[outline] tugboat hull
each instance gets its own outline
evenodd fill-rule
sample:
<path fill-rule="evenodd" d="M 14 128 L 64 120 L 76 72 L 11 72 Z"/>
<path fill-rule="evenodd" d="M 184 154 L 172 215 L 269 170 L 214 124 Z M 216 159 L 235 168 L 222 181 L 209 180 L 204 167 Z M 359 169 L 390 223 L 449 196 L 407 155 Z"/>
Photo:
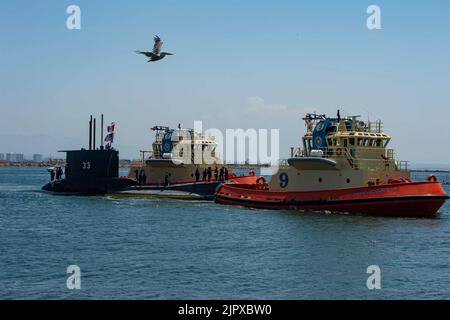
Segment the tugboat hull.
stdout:
<path fill-rule="evenodd" d="M 257 190 L 262 186 L 254 185 L 222 185 L 217 192 L 215 201 L 222 204 L 237 205 L 255 208 L 272 209 L 327 211 L 345 213 L 363 214 L 379 216 L 426 217 L 434 217 L 442 205 L 449 198 L 438 182 L 415 182 L 411 183 L 404 183 L 355 188 L 305 192 L 275 192 L 267 190 Z"/>

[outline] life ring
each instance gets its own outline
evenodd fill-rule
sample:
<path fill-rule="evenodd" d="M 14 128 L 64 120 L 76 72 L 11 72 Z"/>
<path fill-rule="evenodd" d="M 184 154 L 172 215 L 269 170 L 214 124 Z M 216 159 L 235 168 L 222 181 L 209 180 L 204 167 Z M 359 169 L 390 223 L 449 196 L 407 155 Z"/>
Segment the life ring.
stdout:
<path fill-rule="evenodd" d="M 336 151 L 336 155 L 341 156 L 343 153 L 342 148 L 337 148 Z"/>
<path fill-rule="evenodd" d="M 258 185 L 262 185 L 266 184 L 266 180 L 265 177 L 262 176 L 260 177 L 256 180 L 256 182 Z"/>
<path fill-rule="evenodd" d="M 266 183 L 262 184 L 256 184 L 256 190 L 268 190 L 268 184 Z"/>
<path fill-rule="evenodd" d="M 437 181 L 437 177 L 435 175 L 432 175 L 428 176 L 427 180 L 430 182 L 436 182 Z"/>

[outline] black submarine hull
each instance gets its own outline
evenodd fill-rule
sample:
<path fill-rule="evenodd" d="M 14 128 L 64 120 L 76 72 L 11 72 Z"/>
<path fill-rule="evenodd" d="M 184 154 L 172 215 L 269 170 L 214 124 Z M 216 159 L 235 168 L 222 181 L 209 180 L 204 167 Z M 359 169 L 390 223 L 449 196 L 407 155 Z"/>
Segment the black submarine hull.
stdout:
<path fill-rule="evenodd" d="M 165 186 L 131 186 L 123 190 L 116 192 L 110 192 L 116 196 L 137 197 L 146 197 L 169 198 L 187 200 L 214 200 L 216 190 L 223 182 L 197 182 L 193 183 L 180 184 Z"/>
<path fill-rule="evenodd" d="M 119 191 L 124 190 L 136 184 L 137 183 L 133 180 L 121 178 L 104 178 L 97 178 L 65 179 L 50 182 L 43 186 L 42 190 L 50 192 L 72 194 L 97 195 L 112 193 Z"/>

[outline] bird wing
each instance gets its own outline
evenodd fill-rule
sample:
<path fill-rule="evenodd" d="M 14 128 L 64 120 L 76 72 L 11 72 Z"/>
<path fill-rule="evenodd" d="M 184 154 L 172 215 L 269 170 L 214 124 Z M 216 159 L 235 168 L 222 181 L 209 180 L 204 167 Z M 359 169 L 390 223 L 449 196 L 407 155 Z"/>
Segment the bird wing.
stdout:
<path fill-rule="evenodd" d="M 150 58 L 152 58 L 156 55 L 152 52 L 148 52 L 136 51 L 137 54 L 142 54 Z"/>
<path fill-rule="evenodd" d="M 158 37 L 160 36 L 155 36 L 154 39 L 154 41 L 153 54 L 158 55 L 160 54 L 161 48 L 163 44 L 163 41 Z"/>

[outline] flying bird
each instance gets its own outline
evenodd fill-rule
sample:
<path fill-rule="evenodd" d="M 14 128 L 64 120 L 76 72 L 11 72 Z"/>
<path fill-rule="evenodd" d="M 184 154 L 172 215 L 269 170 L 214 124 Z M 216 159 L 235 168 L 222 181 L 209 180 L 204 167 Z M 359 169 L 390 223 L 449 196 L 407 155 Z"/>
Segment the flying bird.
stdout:
<path fill-rule="evenodd" d="M 171 53 L 165 52 L 161 52 L 161 48 L 163 44 L 163 42 L 160 37 L 156 35 L 154 38 L 154 44 L 153 51 L 151 52 L 136 51 L 137 54 L 142 54 L 150 58 L 151 59 L 147 62 L 152 62 L 157 61 L 162 59 L 167 55 L 174 55 Z"/>

